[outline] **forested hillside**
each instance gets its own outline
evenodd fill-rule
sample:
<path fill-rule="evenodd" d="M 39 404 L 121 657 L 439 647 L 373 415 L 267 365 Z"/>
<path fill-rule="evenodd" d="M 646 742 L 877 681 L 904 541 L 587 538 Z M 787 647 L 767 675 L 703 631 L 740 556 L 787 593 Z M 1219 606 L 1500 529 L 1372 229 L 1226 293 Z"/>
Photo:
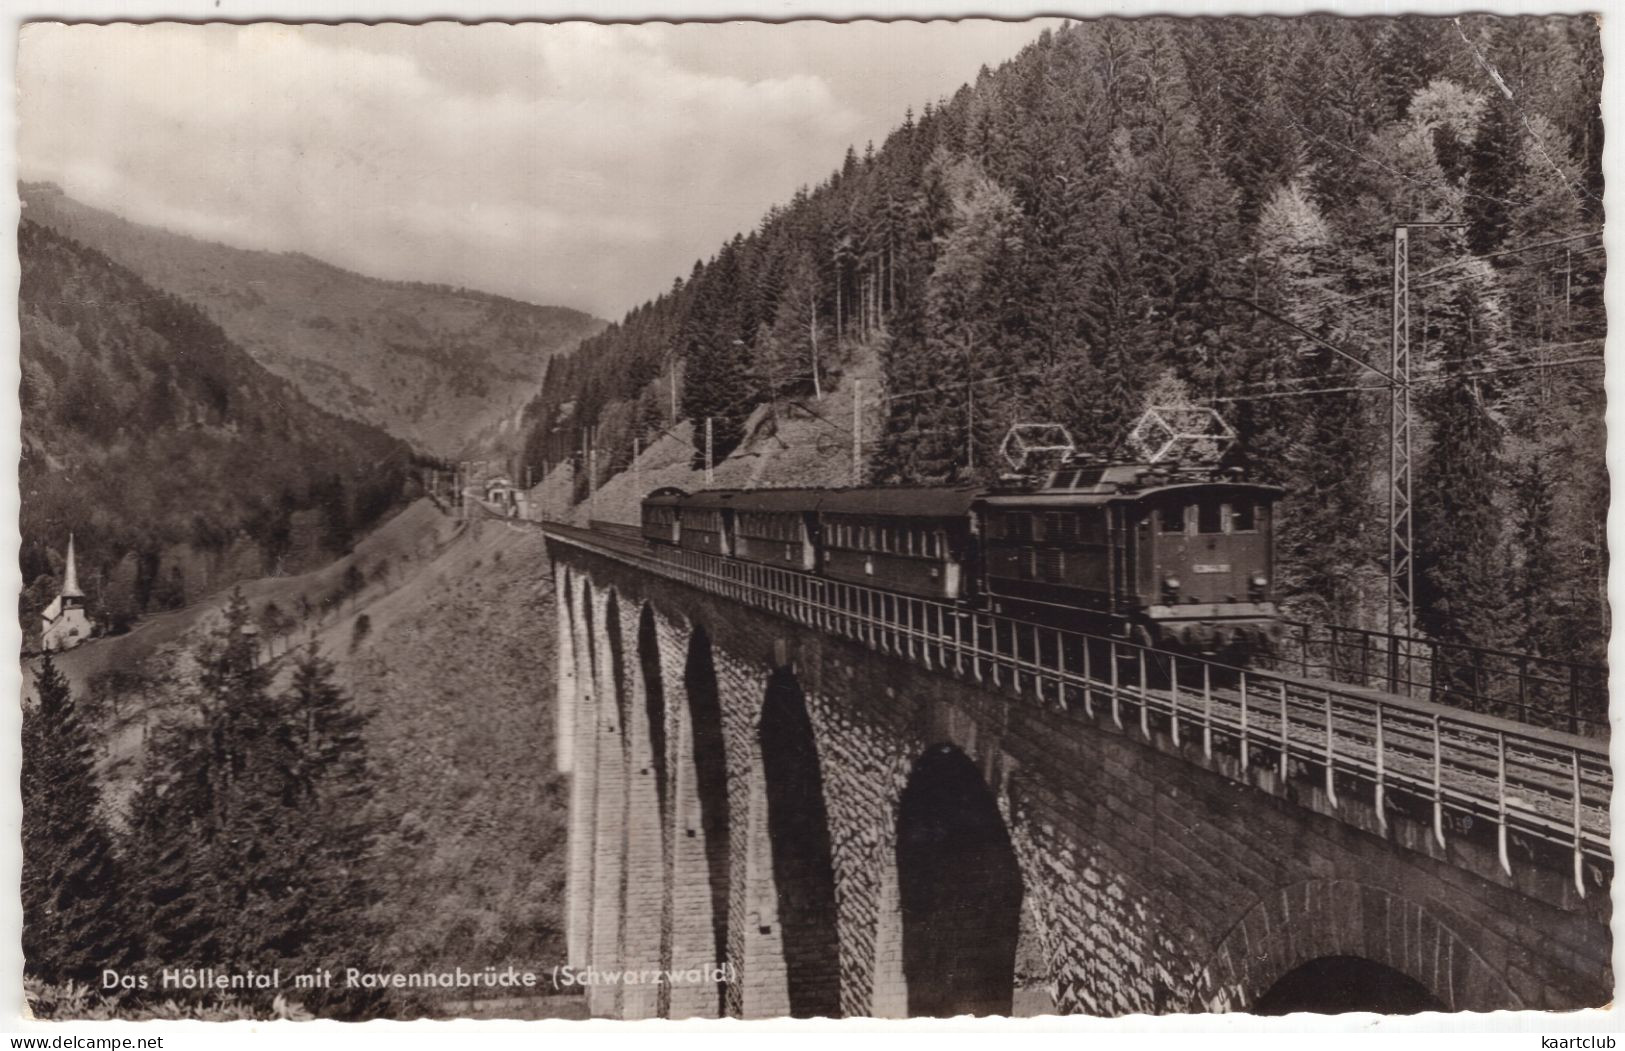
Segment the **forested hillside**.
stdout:
<path fill-rule="evenodd" d="M 69 530 L 75 533 L 79 573 L 96 621 L 117 627 L 144 610 L 173 607 L 234 579 L 295 570 L 332 558 L 407 496 L 415 474 L 410 447 L 368 425 L 338 417 L 311 406 L 289 382 L 271 375 L 193 306 L 154 288 L 102 254 L 26 219 L 19 228 L 22 446 L 20 473 L 24 628 L 35 628 L 33 613 L 55 594 Z"/>
<path fill-rule="evenodd" d="M 133 223 L 68 198 L 52 184 L 26 184 L 20 187 L 26 216 L 108 255 L 155 287 L 193 303 L 260 364 L 289 381 L 313 404 L 344 416 L 369 422 L 433 455 L 456 458 L 484 430 L 511 416 L 536 389 L 547 357 L 600 330 L 603 322 L 577 310 L 532 304 L 460 288 L 380 280 L 338 268 L 305 255 L 243 250 Z"/>
<path fill-rule="evenodd" d="M 1409 327 L 1415 356 L 1418 623 L 1434 637 L 1601 660 L 1607 636 L 1603 383 L 1599 358 L 1604 331 L 1599 38 L 1593 18 L 1316 19 L 1098 20 L 1047 31 L 1016 58 L 902 122 L 883 144 L 852 151 L 824 183 L 804 190 L 573 354 L 552 360 L 543 391 L 528 408 L 528 460 L 541 470 L 596 446 L 600 473 L 624 470 L 633 444 L 672 426 L 669 385 L 680 384 L 679 418 L 713 421 L 718 457 L 736 446 L 751 408 L 771 398 L 816 399 L 859 354 L 881 360 L 883 432 L 864 447 L 871 479 L 924 481 L 989 475 L 1003 431 L 1014 421 L 1062 421 L 1086 448 L 1115 450 L 1155 384 L 1217 407 L 1242 435 L 1238 455 L 1257 477 L 1286 486 L 1279 575 L 1293 612 L 1319 620 L 1372 623 L 1385 586 L 1388 396 L 1380 375 L 1326 349 L 1326 342 L 1386 371 L 1391 329 L 1394 223 L 1461 222 L 1412 232 Z"/>

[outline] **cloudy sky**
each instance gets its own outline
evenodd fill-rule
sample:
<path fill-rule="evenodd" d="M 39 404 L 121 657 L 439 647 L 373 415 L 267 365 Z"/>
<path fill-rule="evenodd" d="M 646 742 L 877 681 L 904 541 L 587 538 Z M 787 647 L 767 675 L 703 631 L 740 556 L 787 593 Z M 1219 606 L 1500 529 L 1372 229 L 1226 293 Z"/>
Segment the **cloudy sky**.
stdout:
<path fill-rule="evenodd" d="M 1042 28 L 1036 23 L 963 22 L 891 23 L 401 26 L 25 26 L 18 57 L 20 177 L 58 183 L 70 196 L 145 223 L 246 247 L 301 251 L 373 275 L 461 284 L 613 317 L 659 291 L 736 231 L 751 228 L 768 206 L 827 176 L 849 145 L 881 140 L 904 116 L 1014 54 Z"/>

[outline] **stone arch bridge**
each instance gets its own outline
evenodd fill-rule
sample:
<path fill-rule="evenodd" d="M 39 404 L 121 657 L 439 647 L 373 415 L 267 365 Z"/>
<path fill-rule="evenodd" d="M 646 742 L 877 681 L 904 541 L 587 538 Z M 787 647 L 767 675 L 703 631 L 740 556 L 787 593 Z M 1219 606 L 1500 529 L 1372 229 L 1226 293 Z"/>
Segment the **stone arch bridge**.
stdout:
<path fill-rule="evenodd" d="M 1191 661 L 1158 670 L 1130 646 L 962 616 L 930 604 L 691 553 L 653 553 L 632 537 L 547 525 L 557 593 L 559 766 L 571 774 L 568 951 L 595 1015 L 634 1018 L 1177 1012 L 1248 1010 L 1560 1009 L 1600 1005 L 1611 996 L 1606 748 L 1487 717 L 1444 715 L 1424 703 L 1252 673 L 1228 678 Z"/>

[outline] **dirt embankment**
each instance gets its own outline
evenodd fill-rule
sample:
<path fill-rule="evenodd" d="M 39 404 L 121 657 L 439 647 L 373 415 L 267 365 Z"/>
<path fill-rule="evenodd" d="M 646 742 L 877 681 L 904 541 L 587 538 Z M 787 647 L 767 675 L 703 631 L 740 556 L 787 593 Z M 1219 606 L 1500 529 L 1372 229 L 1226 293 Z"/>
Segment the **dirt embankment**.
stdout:
<path fill-rule="evenodd" d="M 531 490 L 533 514 L 584 526 L 589 518 L 631 524 L 639 522 L 642 496 L 660 487 L 673 486 L 689 491 L 706 488 L 831 487 L 850 485 L 853 480 L 854 415 L 859 420 L 859 449 L 866 464 L 882 420 L 878 355 L 870 348 L 857 348 L 855 359 L 821 398 L 801 397 L 759 407 L 746 422 L 746 437 L 738 449 L 714 467 L 712 480 L 708 483 L 703 468 L 694 467 L 693 426 L 685 420 L 644 448 L 632 468 L 606 478 L 601 467 L 599 487 L 590 499 L 571 504 L 575 474 L 570 464 L 562 465 Z M 601 451 L 600 464 L 609 458 Z"/>

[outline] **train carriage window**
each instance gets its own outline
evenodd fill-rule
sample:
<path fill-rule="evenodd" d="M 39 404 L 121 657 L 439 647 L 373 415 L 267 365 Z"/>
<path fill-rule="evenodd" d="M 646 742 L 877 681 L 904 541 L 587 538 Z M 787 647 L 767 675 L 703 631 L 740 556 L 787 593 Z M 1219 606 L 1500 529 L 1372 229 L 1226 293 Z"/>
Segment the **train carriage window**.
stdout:
<path fill-rule="evenodd" d="M 1159 512 L 1160 524 L 1160 531 L 1166 534 L 1183 534 L 1186 530 L 1186 505 L 1180 504 L 1161 508 Z"/>
<path fill-rule="evenodd" d="M 1252 501 L 1247 499 L 1241 499 L 1230 505 L 1230 520 L 1232 532 L 1251 532 L 1256 530 L 1257 524 L 1254 505 Z"/>
<path fill-rule="evenodd" d="M 1198 505 L 1198 532 L 1204 534 L 1215 534 L 1223 532 L 1223 523 L 1222 508 L 1219 502 L 1215 500 L 1203 500 Z"/>

